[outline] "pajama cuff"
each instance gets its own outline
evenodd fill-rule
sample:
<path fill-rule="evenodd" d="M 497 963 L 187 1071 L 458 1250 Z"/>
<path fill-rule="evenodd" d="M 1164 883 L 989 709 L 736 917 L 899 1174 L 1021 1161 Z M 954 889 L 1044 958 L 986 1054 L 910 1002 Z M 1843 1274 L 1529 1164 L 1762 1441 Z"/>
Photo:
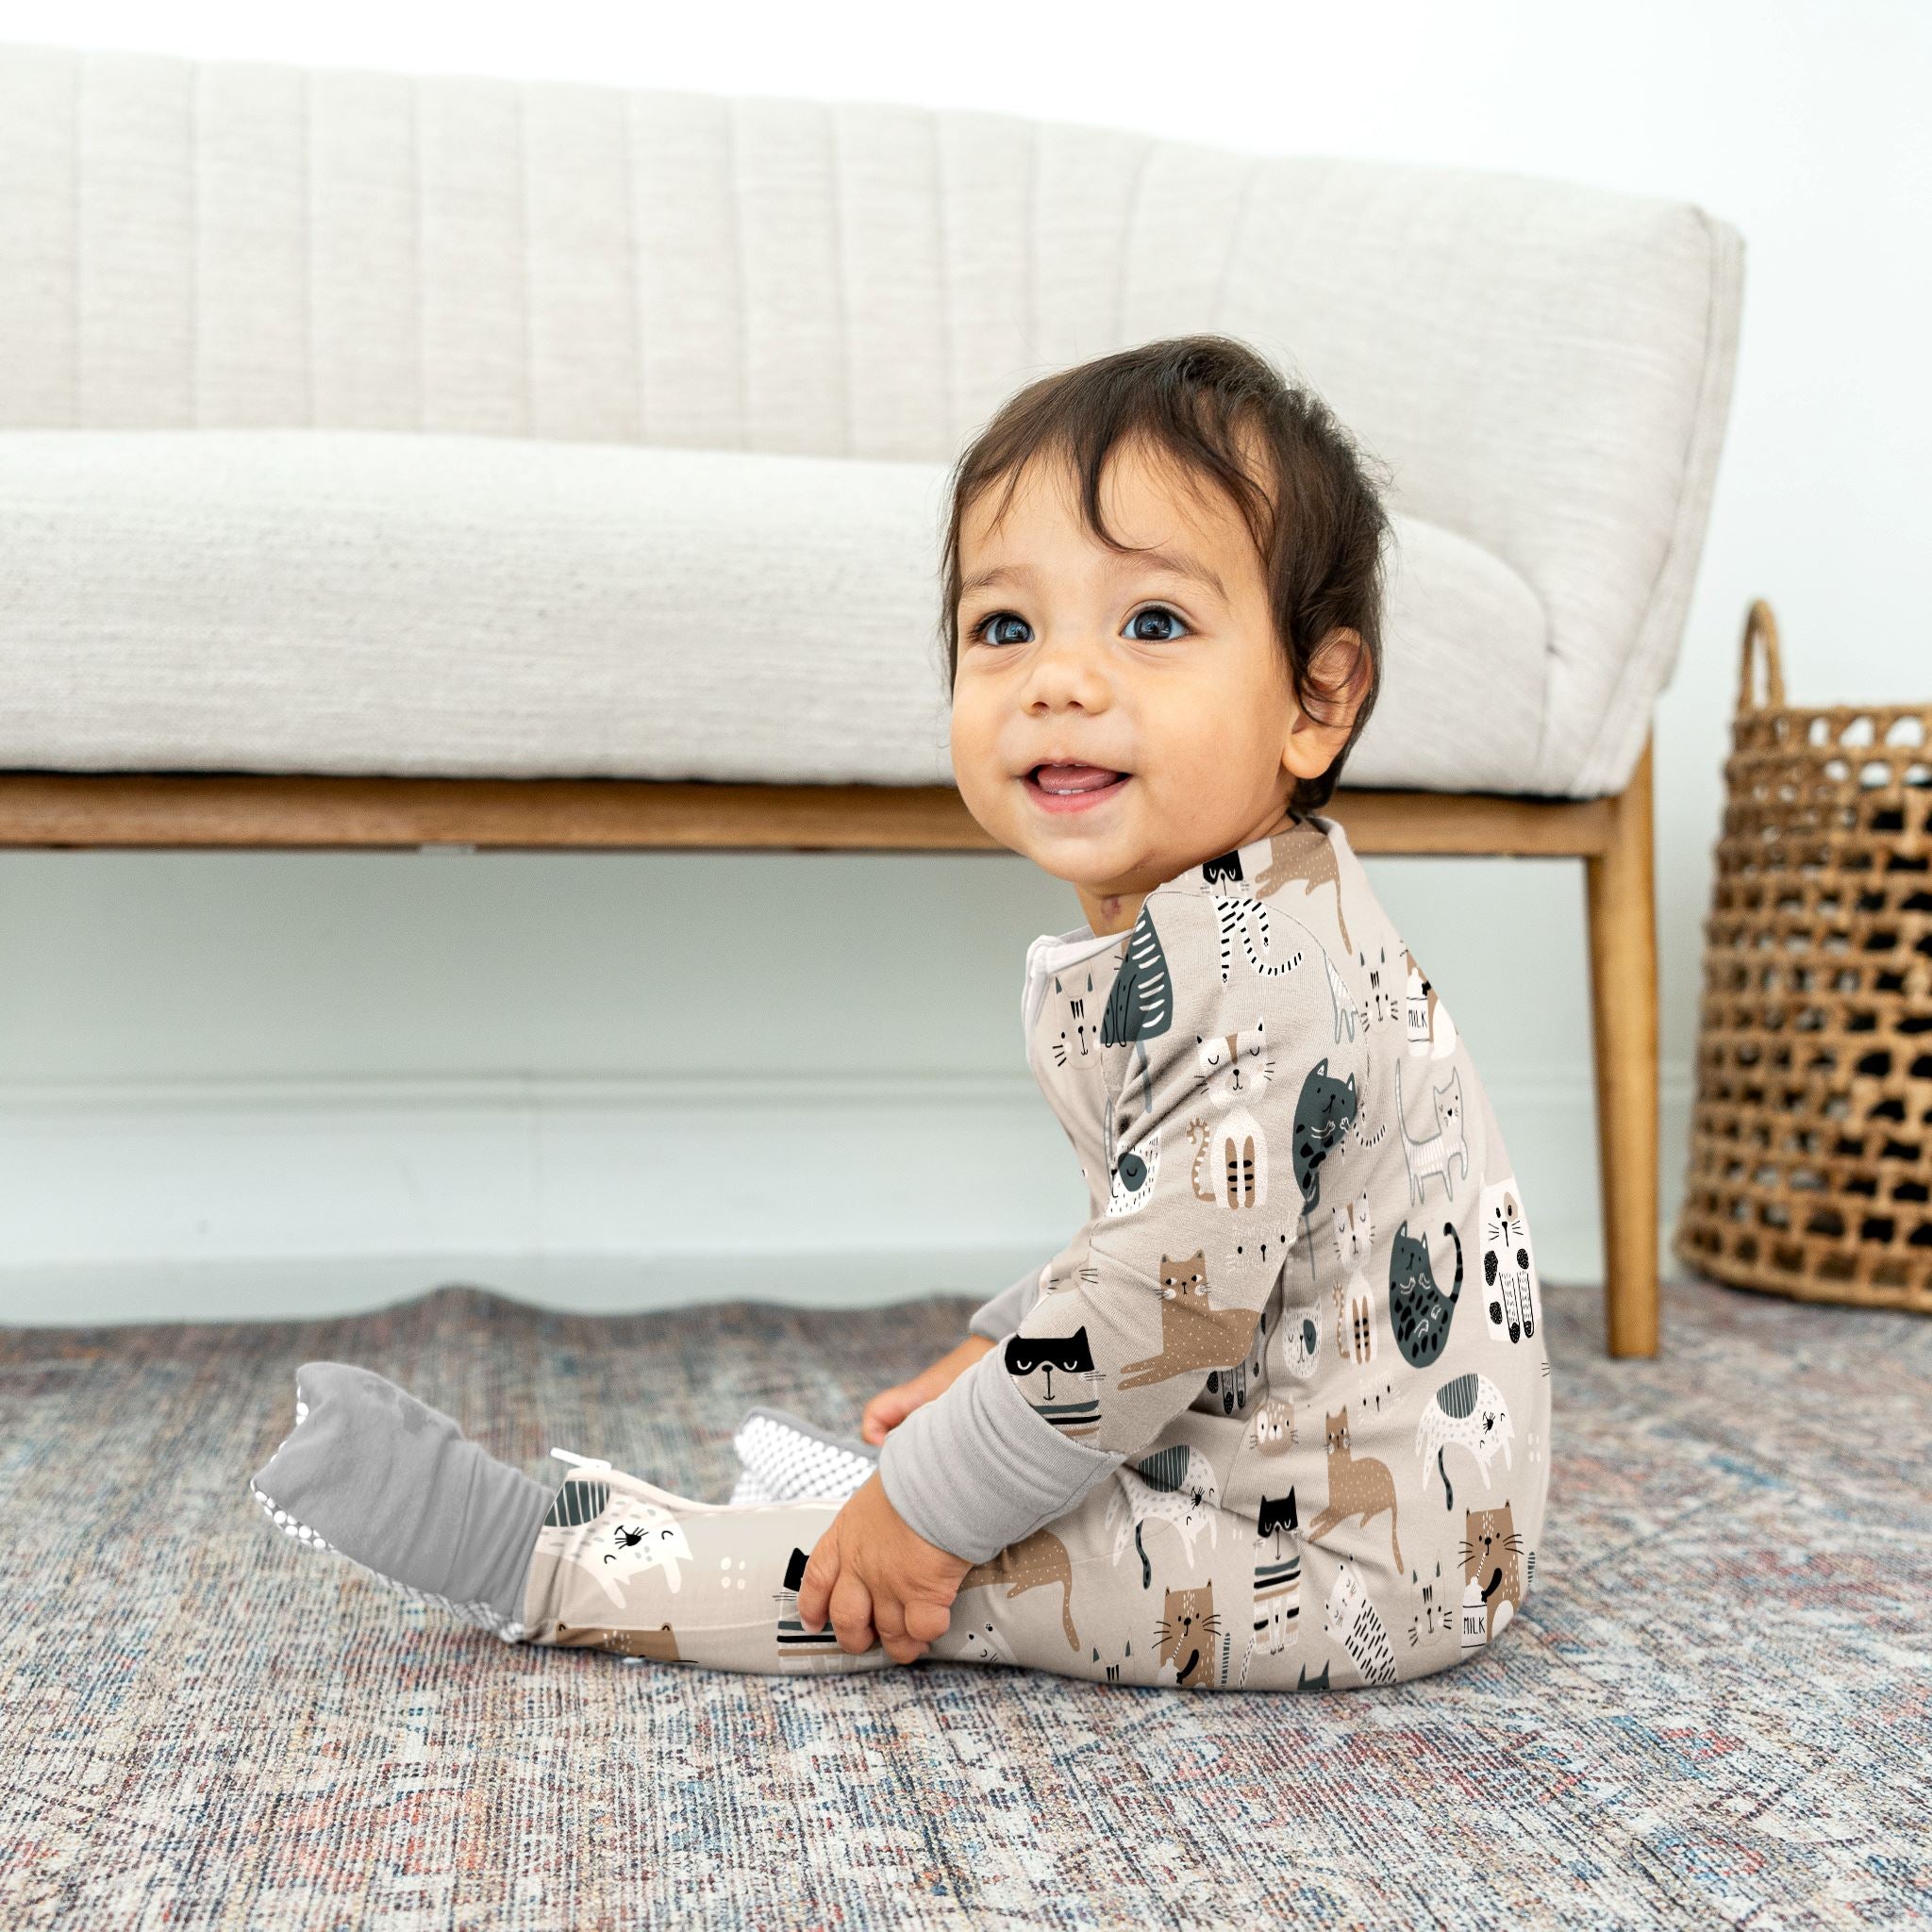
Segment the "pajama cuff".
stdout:
<path fill-rule="evenodd" d="M 962 1560 L 982 1563 L 1074 1507 L 1125 1457 L 1072 1441 L 1033 1410 L 1005 1366 L 1003 1350 L 984 1354 L 936 1400 L 923 1405 L 889 1432 L 879 1453 L 879 1475 L 889 1502 L 916 1533 Z"/>
<path fill-rule="evenodd" d="M 968 1332 L 997 1341 L 1017 1331 L 1036 1294 L 1041 1270 L 1035 1267 L 976 1308 L 968 1320 Z"/>

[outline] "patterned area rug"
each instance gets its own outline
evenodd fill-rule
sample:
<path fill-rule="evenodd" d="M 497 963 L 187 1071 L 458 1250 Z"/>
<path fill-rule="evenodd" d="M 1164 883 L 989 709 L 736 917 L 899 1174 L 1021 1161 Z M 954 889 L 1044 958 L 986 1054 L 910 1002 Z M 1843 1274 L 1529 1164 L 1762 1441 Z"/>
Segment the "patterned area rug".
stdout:
<path fill-rule="evenodd" d="M 943 1663 L 808 1682 L 623 1663 L 596 1653 L 508 1647 L 274 1534 L 245 1487 L 291 1424 L 293 1368 L 310 1357 L 366 1362 L 452 1414 L 492 1451 L 555 1476 L 554 1442 L 711 1501 L 729 1493 L 732 1427 L 755 1401 L 849 1430 L 864 1398 L 953 1344 L 974 1302 L 958 1296 L 845 1316 L 746 1303 L 619 1319 L 553 1314 L 462 1286 L 360 1318 L 296 1324 L 0 1331 L 0 1924 L 9 1928 L 835 1926 L 1889 1926 L 1931 1924 L 1932 1642 L 1932 1323 L 1906 1315 L 1812 1307 L 1698 1282 L 1666 1286 L 1662 1362 L 1609 1362 L 1595 1291 L 1548 1291 L 1556 1431 L 1548 1529 L 1528 1604 L 1496 1646 L 1451 1673 L 1374 1692 L 1187 1693 Z"/>

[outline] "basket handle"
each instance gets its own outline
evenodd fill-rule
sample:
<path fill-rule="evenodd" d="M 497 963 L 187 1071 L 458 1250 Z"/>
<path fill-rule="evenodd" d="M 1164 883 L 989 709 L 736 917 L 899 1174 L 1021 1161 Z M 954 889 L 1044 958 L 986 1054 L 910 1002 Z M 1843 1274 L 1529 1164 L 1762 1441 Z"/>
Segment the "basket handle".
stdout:
<path fill-rule="evenodd" d="M 1760 598 L 1754 601 L 1748 612 L 1741 641 L 1740 678 L 1737 710 L 1740 713 L 1768 707 L 1783 708 L 1786 704 L 1775 620 L 1769 603 Z M 1767 690 L 1765 698 L 1760 701 L 1754 694 L 1754 643 L 1761 639 L 1763 644 Z"/>

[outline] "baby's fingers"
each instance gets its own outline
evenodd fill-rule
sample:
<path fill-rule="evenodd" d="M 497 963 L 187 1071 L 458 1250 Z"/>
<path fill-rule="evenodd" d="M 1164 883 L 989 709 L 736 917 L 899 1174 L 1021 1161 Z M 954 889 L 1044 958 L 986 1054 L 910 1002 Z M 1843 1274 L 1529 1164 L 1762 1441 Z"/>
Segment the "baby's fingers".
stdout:
<path fill-rule="evenodd" d="M 875 1594 L 873 1606 L 873 1618 L 880 1645 L 896 1663 L 908 1664 L 915 1661 L 925 1653 L 929 1645 L 909 1636 L 905 1620 L 905 1607 Z"/>
<path fill-rule="evenodd" d="M 831 1617 L 841 1648 L 850 1654 L 858 1655 L 872 1648 L 877 1640 L 872 1623 L 873 1603 L 870 1590 L 849 1566 L 843 1570 L 831 1594 Z"/>
<path fill-rule="evenodd" d="M 883 1442 L 886 1435 L 924 1400 L 913 1384 L 908 1383 L 882 1391 L 873 1397 L 862 1412 L 861 1438 L 875 1446 Z"/>
<path fill-rule="evenodd" d="M 907 1637 L 924 1645 L 946 1634 L 951 1623 L 951 1607 L 929 1599 L 914 1597 L 907 1600 L 903 1606 L 905 1629 Z"/>

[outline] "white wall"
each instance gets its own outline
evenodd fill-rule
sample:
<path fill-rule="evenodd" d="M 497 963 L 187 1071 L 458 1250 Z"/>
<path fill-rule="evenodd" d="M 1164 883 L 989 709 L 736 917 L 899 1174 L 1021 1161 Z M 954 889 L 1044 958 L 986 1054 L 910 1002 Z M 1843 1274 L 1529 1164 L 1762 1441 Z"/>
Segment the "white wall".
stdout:
<path fill-rule="evenodd" d="M 1019 858 L 75 854 L 0 854 L 0 1321 L 304 1313 L 372 1304 L 457 1277 L 568 1305 L 635 1306 L 730 1292 L 868 1301 L 946 1288 L 989 1291 L 1059 1244 L 1084 1210 L 1079 1174 L 1021 1061 L 1015 993 L 1026 940 L 1079 922 L 1073 895 Z M 1703 918 L 1741 617 L 1753 595 L 1773 600 L 1786 638 L 1787 691 L 1796 702 L 1932 696 L 1927 358 L 1932 13 L 1910 5 L 1491 6 L 1115 6 L 984 4 L 952 18 L 901 7 L 504 9 L 344 4 L 306 11 L 178 0 L 167 8 L 0 1 L 0 38 L 182 53 L 1001 108 L 1260 149 L 1338 152 L 1507 168 L 1701 201 L 1747 237 L 1744 321 L 1731 427 L 1681 659 L 1657 718 L 1666 1225 L 1682 1188 Z M 1554 1280 L 1600 1281 L 1580 872 L 1557 862 L 1370 860 L 1379 891 L 1451 1005 L 1491 1087 Z M 782 979 L 716 971 L 704 934 L 721 893 L 794 938 Z"/>

